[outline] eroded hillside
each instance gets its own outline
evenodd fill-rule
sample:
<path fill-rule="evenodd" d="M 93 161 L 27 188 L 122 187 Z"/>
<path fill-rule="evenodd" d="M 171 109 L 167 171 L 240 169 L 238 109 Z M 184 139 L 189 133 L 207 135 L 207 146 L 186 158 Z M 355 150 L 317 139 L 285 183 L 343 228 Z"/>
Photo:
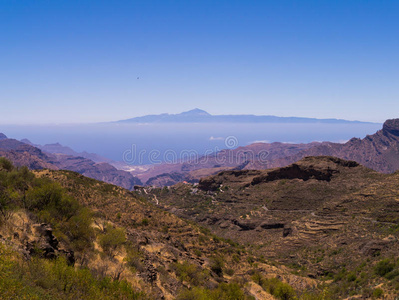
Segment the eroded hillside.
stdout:
<path fill-rule="evenodd" d="M 399 174 L 383 175 L 353 162 L 331 157 L 308 157 L 287 167 L 267 170 L 253 170 L 225 171 L 213 176 L 202 179 L 198 185 L 180 184 L 167 188 L 147 190 L 148 197 L 160 206 L 182 217 L 200 223 L 216 234 L 250 246 L 256 254 L 270 260 L 296 268 L 298 274 L 330 283 L 331 292 L 338 298 L 354 295 L 370 297 L 375 286 L 380 286 L 386 293 L 386 297 L 393 297 L 399 294 L 399 242 Z M 375 268 L 384 263 L 390 264 L 390 271 L 380 276 Z"/>

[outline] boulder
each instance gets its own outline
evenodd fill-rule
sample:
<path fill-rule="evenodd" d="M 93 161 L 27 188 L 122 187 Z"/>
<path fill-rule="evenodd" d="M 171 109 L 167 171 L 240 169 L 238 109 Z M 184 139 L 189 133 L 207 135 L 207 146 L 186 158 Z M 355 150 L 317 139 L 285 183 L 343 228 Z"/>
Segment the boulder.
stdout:
<path fill-rule="evenodd" d="M 34 236 L 31 240 L 26 242 L 25 246 L 25 250 L 29 253 L 30 256 L 36 255 L 48 259 L 54 259 L 61 255 L 65 256 L 69 264 L 72 265 L 76 262 L 75 261 L 74 253 L 75 252 L 59 248 L 59 242 L 53 234 L 53 229 L 47 224 L 44 223 L 40 224 L 34 224 L 32 227 Z"/>

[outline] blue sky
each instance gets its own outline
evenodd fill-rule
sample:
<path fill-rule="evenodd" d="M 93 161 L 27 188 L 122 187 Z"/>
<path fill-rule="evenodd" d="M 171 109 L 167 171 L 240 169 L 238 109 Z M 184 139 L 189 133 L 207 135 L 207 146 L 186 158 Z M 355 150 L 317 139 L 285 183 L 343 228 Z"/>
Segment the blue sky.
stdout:
<path fill-rule="evenodd" d="M 255 114 L 349 119 L 381 122 L 399 115 L 399 1 L 306 0 L 244 1 L 193 1 L 147 0 L 143 1 L 35 0 L 0 0 L 0 123 L 63 123 L 109 121 L 156 113 L 176 113 L 198 107 L 214 114 Z"/>

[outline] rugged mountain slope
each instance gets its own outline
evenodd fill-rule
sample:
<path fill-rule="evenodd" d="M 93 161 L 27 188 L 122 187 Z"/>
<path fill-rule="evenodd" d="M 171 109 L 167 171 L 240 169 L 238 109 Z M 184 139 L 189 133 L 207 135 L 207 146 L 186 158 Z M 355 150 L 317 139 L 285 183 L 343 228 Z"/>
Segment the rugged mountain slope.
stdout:
<path fill-rule="evenodd" d="M 148 190 L 150 199 L 162 207 L 180 216 L 201 223 L 216 234 L 239 242 L 253 245 L 254 252 L 286 265 L 294 266 L 298 269 L 298 273 L 322 280 L 333 279 L 332 289 L 339 298 L 351 295 L 362 295 L 367 298 L 372 287 L 379 284 L 391 295 L 399 295 L 399 269 L 385 279 L 376 275 L 376 269 L 383 260 L 389 261 L 398 269 L 399 244 L 399 174 L 384 175 L 353 162 L 325 156 L 323 157 L 308 157 L 287 167 L 264 170 L 246 170 L 226 171 L 200 180 L 199 185 L 181 184 L 168 188 Z"/>
<path fill-rule="evenodd" d="M 61 149 L 58 145 L 46 147 L 42 149 L 52 149 L 53 153 L 47 152 L 29 144 L 28 141 L 22 142 L 12 139 L 4 138 L 0 140 L 0 155 L 6 157 L 12 161 L 18 166 L 28 166 L 31 170 L 40 169 L 62 169 L 75 171 L 89 177 L 100 180 L 132 190 L 135 185 L 141 184 L 141 181 L 128 172 L 119 170 L 107 163 L 97 163 L 89 159 L 79 156 L 74 156 L 56 153 L 56 149 Z"/>
<path fill-rule="evenodd" d="M 264 169 L 285 166 L 307 156 L 332 156 L 355 161 L 367 167 L 379 172 L 388 173 L 392 173 L 399 169 L 399 119 L 392 119 L 385 122 L 382 129 L 373 135 L 369 135 L 362 139 L 354 138 L 343 144 L 327 142 L 302 145 L 292 145 L 284 144 L 280 145 L 280 149 L 271 147 L 274 144 L 266 144 L 258 147 L 263 149 L 269 153 L 265 159 L 260 159 L 257 157 L 248 159 L 249 163 L 243 169 Z M 244 149 L 251 150 L 252 144 Z"/>
<path fill-rule="evenodd" d="M 6 157 L 12 161 L 15 165 L 20 166 L 26 166 L 31 169 L 41 169 L 45 168 L 54 169 L 59 169 L 52 161 L 50 157 L 49 157 L 39 149 L 13 139 L 8 139 L 4 134 L 2 139 L 0 139 L 0 156 Z"/>
<path fill-rule="evenodd" d="M 96 163 L 92 160 L 81 157 L 78 157 L 59 154 L 53 154 L 53 157 L 55 157 L 56 161 L 55 163 L 59 169 L 63 169 L 77 172 L 91 178 L 103 181 L 109 183 L 117 185 L 127 189 L 132 190 L 135 185 L 140 185 L 141 181 L 128 172 L 117 169 L 111 165 L 107 163 Z"/>
<path fill-rule="evenodd" d="M 35 177 L 24 169 L 15 169 L 6 161 L 0 159 L 0 195 L 2 199 L 12 194 L 7 207 L 1 206 L 0 222 L 0 281 L 1 285 L 0 296 L 33 298 L 31 294 L 43 296 L 37 298 L 60 299 L 94 299 L 97 292 L 99 299 L 185 299 L 274 299 L 267 291 L 288 299 L 295 299 L 294 289 L 281 281 L 290 282 L 300 295 L 306 290 L 317 292 L 316 280 L 291 274 L 289 268 L 272 266 L 250 253 L 251 249 L 217 237 L 204 229 L 164 211 L 147 202 L 136 194 L 115 186 L 87 178 L 74 172 L 46 170 L 35 171 Z M 146 295 L 138 294 L 142 290 Z M 62 258 L 67 257 L 67 263 Z"/>

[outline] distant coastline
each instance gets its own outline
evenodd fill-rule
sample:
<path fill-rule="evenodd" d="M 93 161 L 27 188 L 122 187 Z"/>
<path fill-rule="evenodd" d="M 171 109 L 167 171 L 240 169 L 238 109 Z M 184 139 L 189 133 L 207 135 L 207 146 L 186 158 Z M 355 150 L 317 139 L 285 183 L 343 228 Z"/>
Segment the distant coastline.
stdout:
<path fill-rule="evenodd" d="M 267 115 L 212 115 L 203 110 L 197 108 L 195 109 L 177 114 L 169 114 L 149 115 L 116 121 L 111 123 L 317 123 L 340 124 L 354 123 L 363 124 L 377 124 L 372 122 L 353 121 L 347 120 L 330 118 L 328 119 L 308 118 L 304 117 L 282 117 Z"/>

